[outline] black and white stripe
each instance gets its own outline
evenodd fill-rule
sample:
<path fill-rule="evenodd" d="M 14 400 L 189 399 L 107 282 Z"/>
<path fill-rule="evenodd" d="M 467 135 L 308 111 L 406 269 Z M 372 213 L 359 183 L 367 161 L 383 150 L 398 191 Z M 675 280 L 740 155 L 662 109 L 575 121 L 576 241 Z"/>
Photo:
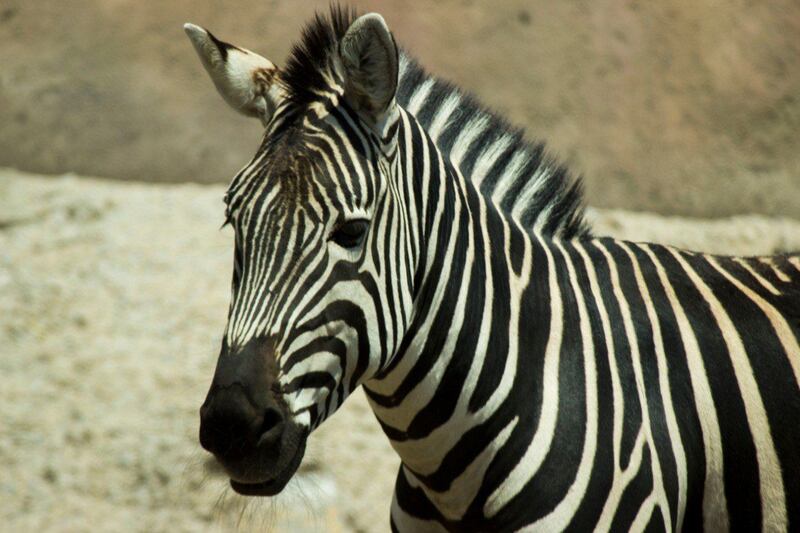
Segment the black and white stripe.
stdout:
<path fill-rule="evenodd" d="M 588 229 L 583 218 L 581 181 L 571 176 L 566 168 L 547 156 L 544 145 L 528 143 L 521 129 L 512 126 L 499 116 L 478 103 L 473 97 L 452 84 L 430 75 L 409 56 L 401 53 L 400 74 L 397 96 L 398 103 L 414 116 L 426 131 L 444 158 L 448 160 L 499 208 L 518 220 L 523 227 L 535 229 L 546 234 L 569 238 L 588 234 Z"/>
<path fill-rule="evenodd" d="M 542 152 L 478 113 L 465 116 L 461 93 L 430 80 L 403 59 L 397 101 L 373 124 L 347 100 L 348 75 L 337 61 L 338 45 L 353 17 L 335 9 L 330 20 L 316 19 L 284 72 L 288 96 L 272 118 L 259 153 L 234 181 L 228 195 L 228 215 L 236 231 L 236 263 L 225 353 L 263 338 L 273 347 L 282 397 L 299 423 L 311 430 L 328 417 L 357 386 L 364 385 L 375 414 L 402 461 L 390 517 L 395 530 L 601 530 L 800 529 L 800 256 L 733 258 L 705 256 L 661 246 L 590 238 L 582 229 L 575 190 L 565 180 L 566 174 L 540 157 Z M 341 246 L 336 235 L 351 222 L 368 221 L 368 229 L 356 246 Z"/>
<path fill-rule="evenodd" d="M 398 530 L 421 530 L 440 523 L 451 529 L 506 530 L 527 527 L 548 531 L 566 528 L 641 529 L 650 524 L 669 530 L 724 529 L 728 526 L 782 530 L 797 528 L 800 508 L 800 407 L 800 257 L 723 258 L 687 253 L 661 246 L 586 239 L 564 241 L 525 232 L 509 217 L 492 209 L 467 181 L 453 185 L 466 190 L 466 199 L 437 207 L 442 213 L 453 209 L 454 225 L 435 237 L 442 254 L 429 260 L 432 289 L 431 305 L 412 322 L 397 364 L 365 384 L 374 410 L 403 461 L 392 516 Z M 428 178 L 445 190 L 457 180 L 457 172 L 433 163 Z M 464 214 L 470 204 L 479 208 Z"/>

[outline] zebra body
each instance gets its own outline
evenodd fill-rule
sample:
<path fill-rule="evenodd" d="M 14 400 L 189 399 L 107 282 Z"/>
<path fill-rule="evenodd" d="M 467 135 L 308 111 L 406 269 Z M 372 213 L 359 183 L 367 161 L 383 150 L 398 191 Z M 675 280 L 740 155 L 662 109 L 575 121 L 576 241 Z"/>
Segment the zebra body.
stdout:
<path fill-rule="evenodd" d="M 201 441 L 229 471 L 233 488 L 244 494 L 269 495 L 279 492 L 298 467 L 306 437 L 362 383 L 379 422 L 402 460 L 391 511 L 392 528 L 404 531 L 442 530 L 681 529 L 797 529 L 800 525 L 800 392 L 800 256 L 746 259 L 704 256 L 660 246 L 591 238 L 585 234 L 570 186 L 530 187 L 538 173 L 518 172 L 526 164 L 515 150 L 475 148 L 475 162 L 460 154 L 471 127 L 446 134 L 454 106 L 446 103 L 420 121 L 405 105 L 417 112 L 421 82 L 402 90 L 403 61 L 385 24 L 376 14 L 355 19 L 334 9 L 330 22 L 317 18 L 283 71 L 280 98 L 269 88 L 251 92 L 271 101 L 239 108 L 267 110 L 265 139 L 255 158 L 234 178 L 225 201 L 236 236 L 232 303 L 217 370 L 201 414 Z M 202 55 L 226 46 L 199 33 L 192 38 Z M 542 172 L 542 179 L 564 180 L 563 172 Z M 549 208 L 528 210 L 543 199 L 549 197 Z"/>
<path fill-rule="evenodd" d="M 451 529 L 508 530 L 529 527 L 549 532 L 572 526 L 619 530 L 642 528 L 653 522 L 667 529 L 787 528 L 790 512 L 795 525 L 800 504 L 800 423 L 800 398 L 800 255 L 766 259 L 711 257 L 661 246 L 600 239 L 557 240 L 528 232 L 498 211 L 442 160 L 431 160 L 427 180 L 444 190 L 427 198 L 456 198 L 459 188 L 465 199 L 427 211 L 452 214 L 453 224 L 432 239 L 448 245 L 428 246 L 438 252 L 420 290 L 424 301 L 426 284 L 440 293 L 407 330 L 409 337 L 391 366 L 365 384 L 372 407 L 403 462 L 397 485 L 392 517 L 400 530 L 416 531 L 436 523 Z M 426 144 L 425 133 L 408 114 L 402 130 L 420 135 L 409 139 L 410 148 Z"/>

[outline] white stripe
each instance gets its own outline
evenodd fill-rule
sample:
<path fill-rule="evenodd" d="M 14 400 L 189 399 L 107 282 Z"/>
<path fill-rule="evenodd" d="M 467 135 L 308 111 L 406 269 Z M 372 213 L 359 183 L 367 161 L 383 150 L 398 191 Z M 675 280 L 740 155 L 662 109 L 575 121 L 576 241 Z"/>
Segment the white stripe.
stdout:
<path fill-rule="evenodd" d="M 649 245 L 642 245 L 643 250 L 647 253 L 654 265 L 668 300 L 674 313 L 684 349 L 693 394 L 700 424 L 704 447 L 705 465 L 703 509 L 704 530 L 718 529 L 724 531 L 728 529 L 729 523 L 723 476 L 723 458 L 722 439 L 715 406 L 705 365 L 700 349 L 689 320 L 668 278 L 663 266 L 658 260 Z"/>
<path fill-rule="evenodd" d="M 636 533 L 644 531 L 648 525 L 658 503 L 658 500 L 655 493 L 651 493 L 641 504 L 639 509 L 629 529 L 629 532 Z M 669 532 L 671 527 L 667 521 L 666 528 Z"/>
<path fill-rule="evenodd" d="M 514 154 L 509 162 L 503 170 L 503 173 L 495 183 L 492 193 L 492 201 L 498 205 L 511 184 L 513 184 L 520 171 L 528 160 L 530 156 L 523 150 L 517 150 Z"/>
<path fill-rule="evenodd" d="M 543 164 L 536 169 L 533 176 L 529 177 L 523 187 L 514 203 L 512 210 L 512 217 L 519 218 L 523 210 L 530 206 L 536 194 L 540 189 L 540 184 L 544 183 L 551 174 L 551 168 Z M 546 220 L 549 218 L 547 214 L 551 207 L 547 205 L 542 213 L 537 213 L 537 221 Z"/>
<path fill-rule="evenodd" d="M 792 279 L 784 273 L 774 262 L 773 258 L 769 257 L 763 257 L 758 260 L 763 264 L 769 266 L 774 272 L 777 278 L 781 281 L 785 283 L 789 283 Z"/>
<path fill-rule="evenodd" d="M 719 327 L 728 350 L 745 409 L 747 420 L 755 448 L 759 471 L 760 492 L 762 503 L 762 530 L 785 530 L 787 526 L 784 489 L 780 466 L 773 441 L 765 407 L 755 380 L 748 356 L 738 332 L 724 308 L 714 295 L 712 291 L 676 250 L 667 248 L 680 264 L 707 303 Z"/>
<path fill-rule="evenodd" d="M 733 258 L 734 263 L 735 262 L 745 269 L 751 276 L 755 278 L 757 282 L 774 295 L 778 295 L 781 293 L 772 284 L 756 272 L 747 262 L 741 258 Z"/>
<path fill-rule="evenodd" d="M 409 99 L 406 110 L 413 115 L 417 114 L 427 98 L 435 82 L 433 79 L 428 79 L 417 87 L 412 95 Z"/>
<path fill-rule="evenodd" d="M 483 116 L 476 116 L 471 118 L 459 134 L 451 148 L 450 159 L 454 166 L 460 169 L 463 159 L 475 138 L 487 128 L 487 119 Z"/>
<path fill-rule="evenodd" d="M 779 340 L 793 370 L 795 381 L 800 388 L 800 347 L 795 336 L 792 331 L 784 316 L 757 294 L 730 274 L 718 264 L 715 258 L 709 256 L 708 260 L 711 265 L 739 290 L 743 293 L 757 305 L 766 316 L 770 322 Z"/>
<path fill-rule="evenodd" d="M 614 512 L 626 485 L 623 480 L 620 462 L 621 444 L 623 427 L 624 401 L 616 358 L 614 340 L 610 325 L 610 320 L 602 297 L 593 263 L 591 261 L 583 246 L 577 245 L 577 249 L 583 260 L 588 275 L 593 303 L 600 317 L 604 337 L 606 341 L 606 349 L 611 379 L 613 410 L 612 431 L 614 470 L 612 484 L 598 524 L 598 529 L 602 530 L 610 528 Z M 635 446 L 628 468 L 634 461 Z"/>
<path fill-rule="evenodd" d="M 609 531 L 621 500 L 625 490 L 629 484 L 636 476 L 642 466 L 643 453 L 646 440 L 644 431 L 640 429 L 634 442 L 631 452 L 627 468 L 614 478 L 612 485 L 600 516 L 595 527 L 595 531 Z"/>
<path fill-rule="evenodd" d="M 436 114 L 428 130 L 429 135 L 434 142 L 438 144 L 438 139 L 441 132 L 446 126 L 449 119 L 460 103 L 461 97 L 457 92 L 452 92 L 440 106 L 436 112 Z"/>
<path fill-rule="evenodd" d="M 637 259 L 628 246 L 622 241 L 617 244 L 625 251 L 632 263 L 635 278 L 645 305 L 648 320 L 652 328 L 653 340 L 657 365 L 659 386 L 666 423 L 673 455 L 676 463 L 678 486 L 678 505 L 675 526 L 676 531 L 681 532 L 686 504 L 687 480 L 687 473 L 686 456 L 677 422 L 668 375 L 668 367 L 664 343 L 661 332 L 659 318 L 654 307 L 651 295 L 643 276 Z M 669 522 L 669 513 L 667 509 L 666 513 Z"/>
<path fill-rule="evenodd" d="M 480 480 L 484 479 L 486 471 L 498 452 L 508 440 L 519 421 L 519 416 L 512 419 L 492 440 L 462 473 L 459 477 L 453 480 L 445 492 L 441 493 L 432 491 L 425 485 L 415 479 L 415 484 L 420 486 L 428 498 L 447 519 L 456 521 L 462 519 L 481 487 Z M 414 479 L 414 474 L 407 470 L 408 480 Z"/>
<path fill-rule="evenodd" d="M 536 431 L 525 452 L 503 482 L 494 490 L 485 503 L 483 512 L 489 518 L 495 515 L 519 493 L 531 477 L 538 471 L 552 444 L 558 413 L 559 377 L 559 365 L 564 323 L 562 299 L 557 277 L 557 268 L 548 246 L 541 246 L 547 257 L 548 279 L 550 290 L 550 323 L 548 341 L 545 349 L 542 379 L 542 389 L 541 410 Z M 512 342 L 519 337 L 518 331 L 510 331 L 509 338 Z M 518 301 L 521 294 L 512 293 L 512 302 Z M 520 311 L 512 309 L 511 317 L 518 317 Z M 518 357 L 517 353 L 509 351 L 509 359 Z M 512 323 L 516 325 L 517 321 L 512 319 Z"/>
<path fill-rule="evenodd" d="M 653 474 L 653 482 L 655 494 L 659 504 L 665 512 L 665 520 L 668 525 L 667 530 L 672 530 L 672 521 L 670 516 L 668 502 L 663 484 L 663 479 L 660 462 L 652 434 L 648 402 L 644 380 L 641 357 L 638 340 L 630 308 L 621 288 L 619 274 L 616 263 L 608 251 L 600 241 L 592 241 L 593 245 L 599 249 L 605 257 L 609 267 L 614 296 L 619 305 L 623 320 L 623 324 L 630 348 L 633 367 L 642 415 L 642 425 L 647 443 L 652 455 L 651 463 Z"/>
<path fill-rule="evenodd" d="M 598 414 L 599 407 L 598 400 L 596 362 L 591 326 L 585 301 L 571 259 L 560 243 L 555 242 L 564 258 L 578 308 L 580 336 L 582 340 L 585 378 L 585 397 L 586 419 L 585 436 L 582 454 L 574 480 L 564 497 L 551 512 L 534 523 L 531 528 L 547 532 L 565 529 L 585 496 L 592 471 L 592 466 L 597 448 Z"/>
<path fill-rule="evenodd" d="M 480 190 L 480 186 L 495 162 L 495 161 L 510 144 L 510 139 L 504 135 L 496 140 L 479 155 L 473 167 L 471 178 L 476 190 Z"/>

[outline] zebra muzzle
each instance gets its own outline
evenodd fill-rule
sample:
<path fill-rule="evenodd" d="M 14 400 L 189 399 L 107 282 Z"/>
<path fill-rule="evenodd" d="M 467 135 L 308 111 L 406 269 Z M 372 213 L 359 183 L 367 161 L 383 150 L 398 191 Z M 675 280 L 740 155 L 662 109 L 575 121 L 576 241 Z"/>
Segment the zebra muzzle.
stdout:
<path fill-rule="evenodd" d="M 202 447 L 213 454 L 231 479 L 231 485 L 237 492 L 247 495 L 275 495 L 283 489 L 299 466 L 305 450 L 306 430 L 294 422 L 282 397 L 274 389 L 275 373 L 272 366 L 264 362 L 267 356 L 263 350 L 251 349 L 232 355 L 225 353 L 221 354 L 210 390 L 200 410 L 199 440 Z"/>

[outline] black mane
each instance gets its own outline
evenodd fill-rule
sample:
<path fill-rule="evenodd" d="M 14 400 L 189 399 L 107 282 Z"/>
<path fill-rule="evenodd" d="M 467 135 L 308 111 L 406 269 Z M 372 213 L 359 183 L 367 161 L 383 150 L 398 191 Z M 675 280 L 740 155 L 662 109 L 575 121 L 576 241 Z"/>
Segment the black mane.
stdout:
<path fill-rule="evenodd" d="M 472 96 L 455 85 L 430 75 L 410 56 L 401 50 L 405 65 L 401 72 L 397 94 L 397 102 L 403 106 L 407 105 L 414 89 L 427 80 L 432 80 L 434 84 L 423 107 L 415 116 L 426 130 L 430 125 L 439 106 L 449 95 L 458 94 L 461 98 L 459 107 L 436 142 L 443 155 L 449 157 L 458 133 L 471 119 L 480 118 L 489 126 L 479 141 L 486 147 L 499 138 L 508 142 L 501 159 L 507 161 L 515 156 L 524 155 L 525 163 L 511 179 L 498 206 L 509 215 L 519 194 L 534 180 L 542 182 L 534 184 L 535 194 L 519 213 L 518 221 L 529 230 L 537 226 L 546 235 L 568 238 L 589 236 L 590 232 L 584 217 L 582 179 L 571 174 L 568 169 L 547 155 L 544 144 L 530 142 L 521 129 L 510 124 L 498 114 L 485 107 Z M 321 99 L 320 95 L 331 90 L 323 72 L 328 71 L 331 54 L 335 53 L 339 42 L 358 15 L 355 9 L 332 4 L 327 15 L 318 13 L 303 29 L 301 40 L 293 46 L 281 77 L 287 97 L 298 111 Z M 465 177 L 469 178 L 473 167 L 483 154 L 480 149 L 475 149 L 459 168 Z M 490 198 L 499 177 L 498 173 L 488 175 L 480 187 L 481 192 Z"/>
<path fill-rule="evenodd" d="M 328 65 L 329 57 L 336 49 L 339 42 L 358 15 L 355 9 L 333 4 L 327 17 L 317 12 L 312 20 L 303 27 L 301 40 L 293 46 L 281 77 L 289 100 L 298 107 L 303 107 L 319 99 L 319 93 L 327 89 L 328 85 L 322 73 Z"/>
<path fill-rule="evenodd" d="M 430 74 L 414 59 L 405 54 L 405 68 L 401 70 L 401 78 L 397 93 L 397 101 L 403 106 L 407 105 L 417 87 L 429 79 L 433 84 L 425 99 L 425 103 L 414 116 L 426 130 L 435 119 L 436 112 L 454 93 L 460 97 L 459 104 L 449 117 L 446 125 L 436 139 L 436 145 L 445 156 L 449 157 L 462 130 L 474 119 L 482 119 L 489 125 L 481 136 L 473 142 L 486 147 L 501 138 L 508 143 L 499 159 L 506 162 L 523 153 L 525 162 L 505 188 L 503 196 L 497 204 L 502 211 L 510 213 L 518 196 L 529 182 L 536 180 L 541 182 L 536 187 L 536 194 L 524 207 L 516 218 L 526 229 L 538 226 L 545 235 L 557 235 L 563 238 L 589 237 L 591 232 L 584 218 L 583 183 L 580 176 L 573 175 L 568 168 L 549 155 L 544 142 L 530 142 L 522 128 L 513 125 L 500 115 L 479 102 L 477 98 L 450 82 Z M 476 163 L 484 153 L 480 150 L 469 150 L 469 156 L 464 158 L 459 167 L 465 177 L 471 176 Z M 481 184 L 474 183 L 484 196 L 492 197 L 500 175 L 496 172 L 487 175 Z M 547 177 L 537 178 L 537 170 L 547 169 Z M 547 218 L 543 221 L 540 216 L 543 211 L 547 211 Z"/>

